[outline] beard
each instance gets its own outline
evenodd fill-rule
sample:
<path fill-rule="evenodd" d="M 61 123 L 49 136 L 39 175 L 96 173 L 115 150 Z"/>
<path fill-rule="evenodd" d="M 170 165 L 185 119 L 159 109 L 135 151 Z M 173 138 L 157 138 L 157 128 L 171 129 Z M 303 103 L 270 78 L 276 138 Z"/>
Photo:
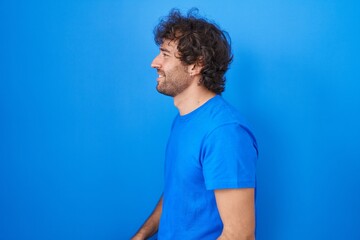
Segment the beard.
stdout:
<path fill-rule="evenodd" d="M 174 97 L 181 93 L 191 85 L 192 81 L 192 80 L 189 75 L 186 71 L 186 67 L 178 66 L 172 70 L 167 72 L 168 73 L 164 73 L 164 77 L 160 78 L 156 87 L 157 91 L 162 94 L 169 96 Z"/>

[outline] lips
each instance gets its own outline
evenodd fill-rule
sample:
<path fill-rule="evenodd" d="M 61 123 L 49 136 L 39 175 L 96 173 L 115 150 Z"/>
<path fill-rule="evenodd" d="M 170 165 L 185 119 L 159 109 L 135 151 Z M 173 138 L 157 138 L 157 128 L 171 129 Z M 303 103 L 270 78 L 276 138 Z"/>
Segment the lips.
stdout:
<path fill-rule="evenodd" d="M 158 80 L 161 78 L 165 77 L 165 74 L 161 72 L 158 72 Z"/>

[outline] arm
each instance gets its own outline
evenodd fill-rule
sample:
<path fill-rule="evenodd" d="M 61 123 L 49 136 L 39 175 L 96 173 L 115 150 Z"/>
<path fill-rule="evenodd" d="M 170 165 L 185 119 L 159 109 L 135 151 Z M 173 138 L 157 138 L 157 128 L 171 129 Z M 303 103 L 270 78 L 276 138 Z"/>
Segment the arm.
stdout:
<path fill-rule="evenodd" d="M 163 198 L 161 197 L 154 210 L 147 220 L 145 222 L 137 232 L 131 239 L 132 240 L 144 240 L 150 237 L 155 234 L 158 230 L 159 222 L 160 222 L 160 218 L 162 211 L 162 200 Z"/>
<path fill-rule="evenodd" d="M 215 194 L 217 205 L 223 225 L 223 231 L 221 235 L 217 240 L 255 240 L 255 219 L 254 188 L 240 188 L 238 189 L 229 189 L 215 190 Z"/>

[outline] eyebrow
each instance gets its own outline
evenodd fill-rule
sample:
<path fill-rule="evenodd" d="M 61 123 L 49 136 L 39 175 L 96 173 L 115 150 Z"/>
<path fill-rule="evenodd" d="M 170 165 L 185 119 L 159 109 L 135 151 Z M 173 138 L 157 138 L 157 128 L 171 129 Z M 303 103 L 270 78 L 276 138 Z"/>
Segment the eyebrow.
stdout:
<path fill-rule="evenodd" d="M 162 47 L 159 49 L 164 52 L 170 53 L 170 51 Z"/>

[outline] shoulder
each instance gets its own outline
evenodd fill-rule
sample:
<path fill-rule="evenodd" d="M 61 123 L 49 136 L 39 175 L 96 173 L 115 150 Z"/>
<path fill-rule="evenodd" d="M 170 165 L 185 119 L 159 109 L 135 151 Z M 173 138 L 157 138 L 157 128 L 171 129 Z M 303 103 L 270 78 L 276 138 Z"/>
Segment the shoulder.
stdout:
<path fill-rule="evenodd" d="M 233 106 L 220 96 L 218 95 L 212 100 L 211 105 L 208 109 L 208 121 L 211 125 L 212 130 L 222 126 L 231 125 L 238 125 L 242 126 L 247 129 L 249 129 L 249 125 L 241 113 Z"/>
<path fill-rule="evenodd" d="M 207 125 L 208 125 L 207 132 L 205 139 L 217 142 L 220 141 L 224 141 L 225 138 L 236 139 L 247 139 L 255 145 L 253 146 L 257 146 L 256 139 L 250 126 L 246 120 L 240 112 L 234 107 L 226 101 L 220 96 L 217 96 L 214 100 L 208 114 Z"/>

